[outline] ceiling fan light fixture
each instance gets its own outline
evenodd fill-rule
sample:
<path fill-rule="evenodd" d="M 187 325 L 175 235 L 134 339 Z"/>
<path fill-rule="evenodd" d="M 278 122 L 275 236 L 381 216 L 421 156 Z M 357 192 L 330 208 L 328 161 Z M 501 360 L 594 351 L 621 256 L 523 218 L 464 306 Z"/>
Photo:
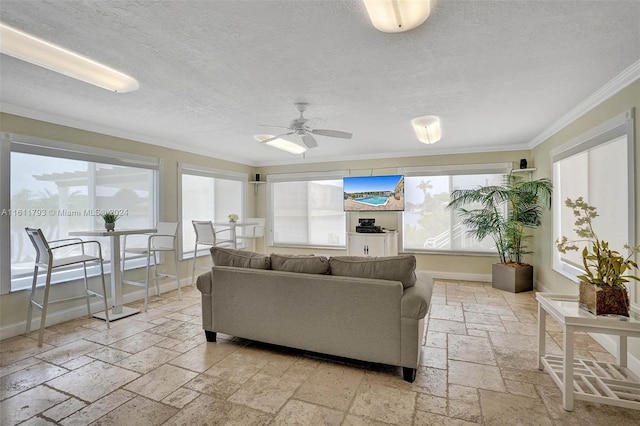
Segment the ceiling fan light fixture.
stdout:
<path fill-rule="evenodd" d="M 281 138 L 274 139 L 267 142 L 263 142 L 274 137 L 274 135 L 264 134 L 258 134 L 254 136 L 256 140 L 267 145 L 280 149 L 293 154 L 302 154 L 308 149 L 304 146 L 288 140 Z"/>
<path fill-rule="evenodd" d="M 415 28 L 425 22 L 429 15 L 431 9 L 430 0 L 363 0 L 371 21 L 375 28 L 382 32 L 393 33 L 407 31 Z"/>
<path fill-rule="evenodd" d="M 134 91 L 140 87 L 137 80 L 121 72 L 79 54 L 4 24 L 0 22 L 0 52 L 13 57 L 105 89 L 117 93 L 124 93 Z"/>
<path fill-rule="evenodd" d="M 423 143 L 428 144 L 432 144 L 438 142 L 441 138 L 441 129 L 439 116 L 431 115 L 430 116 L 416 117 L 411 122 L 418 140 Z"/>

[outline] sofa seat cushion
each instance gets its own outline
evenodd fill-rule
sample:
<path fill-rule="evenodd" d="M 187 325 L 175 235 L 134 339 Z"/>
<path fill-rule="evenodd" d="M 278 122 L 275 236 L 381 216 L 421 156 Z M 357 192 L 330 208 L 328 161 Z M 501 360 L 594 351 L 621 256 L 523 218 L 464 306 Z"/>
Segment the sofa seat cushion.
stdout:
<path fill-rule="evenodd" d="M 329 274 L 329 262 L 327 258 L 323 256 L 305 255 L 292 255 L 271 253 L 271 268 L 278 271 L 302 273 L 315 274 Z"/>
<path fill-rule="evenodd" d="M 366 278 L 389 280 L 400 281 L 405 289 L 414 286 L 416 282 L 416 277 L 415 273 L 416 265 L 416 260 L 414 255 L 401 255 L 400 256 L 376 257 L 338 256 L 329 258 L 330 270 L 332 275 Z"/>
<path fill-rule="evenodd" d="M 267 270 L 271 268 L 271 261 L 270 256 L 261 253 L 217 247 L 212 247 L 210 251 L 213 260 L 213 264 L 217 266 L 225 266 Z"/>

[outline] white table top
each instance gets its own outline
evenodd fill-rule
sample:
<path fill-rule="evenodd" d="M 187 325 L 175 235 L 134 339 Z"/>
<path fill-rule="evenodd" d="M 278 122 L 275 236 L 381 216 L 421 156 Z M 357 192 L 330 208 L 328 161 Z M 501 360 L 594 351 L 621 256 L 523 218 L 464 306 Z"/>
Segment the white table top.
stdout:
<path fill-rule="evenodd" d="M 601 328 L 612 328 L 626 330 L 640 331 L 640 315 L 630 311 L 630 317 L 601 315 L 597 316 L 585 310 L 578 308 L 578 295 L 572 295 L 538 292 L 535 297 L 544 309 L 563 323 L 567 325 L 585 326 Z"/>
<path fill-rule="evenodd" d="M 216 222 L 215 221 L 214 226 L 230 226 L 228 227 L 237 226 L 250 226 L 259 225 L 259 223 L 257 222 Z"/>
<path fill-rule="evenodd" d="M 139 234 L 154 233 L 158 230 L 155 228 L 149 228 L 147 229 L 115 229 L 114 231 L 98 230 L 91 230 L 75 231 L 69 232 L 69 236 L 82 236 L 105 237 L 118 236 L 122 235 L 133 234 Z"/>

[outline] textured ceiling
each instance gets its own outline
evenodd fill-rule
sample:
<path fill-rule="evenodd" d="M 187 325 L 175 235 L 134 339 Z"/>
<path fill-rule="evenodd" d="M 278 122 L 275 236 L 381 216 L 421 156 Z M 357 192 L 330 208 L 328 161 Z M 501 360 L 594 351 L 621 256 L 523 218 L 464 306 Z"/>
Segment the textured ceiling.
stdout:
<path fill-rule="evenodd" d="M 115 94 L 0 54 L 0 110 L 253 165 L 284 164 L 362 158 L 408 156 L 527 148 L 536 136 L 640 58 L 640 1 L 438 1 L 425 25 L 406 33 L 386 34 L 372 28 L 362 1 L 212 1 L 117 1 L 1 0 L 0 9 L 2 22 L 93 58 L 135 77 L 142 87 L 134 93 Z M 319 147 L 307 152 L 306 159 L 257 143 L 252 135 L 272 131 L 257 124 L 287 125 L 297 114 L 293 102 L 309 101 L 308 117 L 318 117 L 317 127 L 353 132 L 351 141 L 318 136 Z M 444 135 L 439 143 L 428 146 L 418 142 L 409 123 L 413 117 L 432 114 L 440 116 Z"/>

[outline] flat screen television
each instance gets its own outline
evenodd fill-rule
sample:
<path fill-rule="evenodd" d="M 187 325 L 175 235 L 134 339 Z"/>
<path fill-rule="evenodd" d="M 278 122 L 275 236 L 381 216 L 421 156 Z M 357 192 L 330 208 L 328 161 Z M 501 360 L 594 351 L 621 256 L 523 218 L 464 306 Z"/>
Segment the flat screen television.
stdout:
<path fill-rule="evenodd" d="M 383 176 L 365 176 L 343 177 L 344 204 L 344 211 L 362 212 L 377 211 L 404 211 L 404 176 L 400 175 L 387 175 Z"/>

